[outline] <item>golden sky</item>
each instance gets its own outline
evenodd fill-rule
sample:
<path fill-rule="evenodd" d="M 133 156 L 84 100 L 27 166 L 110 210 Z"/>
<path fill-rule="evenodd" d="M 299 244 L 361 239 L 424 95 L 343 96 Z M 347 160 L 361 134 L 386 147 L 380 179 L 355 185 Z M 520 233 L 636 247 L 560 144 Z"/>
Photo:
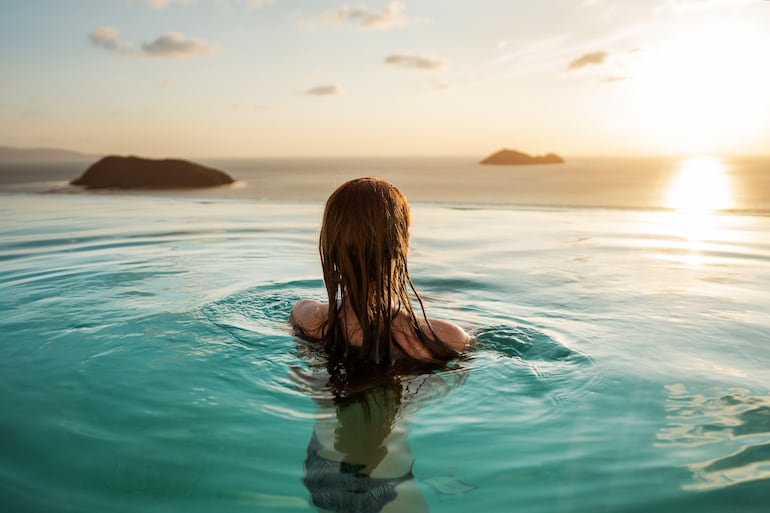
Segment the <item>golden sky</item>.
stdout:
<path fill-rule="evenodd" d="M 289 0 L 102 0 L 37 1 L 5 0 L 0 21 L 0 146 L 59 147 L 87 152 L 189 157 L 330 156 L 361 155 L 484 155 L 505 146 L 533 153 L 556 152 L 566 155 L 743 155 L 770 154 L 770 2 L 761 0 L 545 0 L 536 2 L 436 0 L 365 0 L 360 3 Z"/>

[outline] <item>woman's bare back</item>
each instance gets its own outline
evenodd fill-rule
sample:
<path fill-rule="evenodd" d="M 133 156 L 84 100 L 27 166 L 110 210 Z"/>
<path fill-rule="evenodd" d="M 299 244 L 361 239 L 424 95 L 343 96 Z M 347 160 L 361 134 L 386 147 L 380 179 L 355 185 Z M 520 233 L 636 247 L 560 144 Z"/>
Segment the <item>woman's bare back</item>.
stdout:
<path fill-rule="evenodd" d="M 322 340 L 324 323 L 327 319 L 328 304 L 312 300 L 301 300 L 294 305 L 290 318 L 290 322 L 294 328 L 299 330 L 306 338 L 318 341 Z M 392 330 L 393 336 L 402 346 L 409 357 L 417 359 L 430 359 L 431 355 L 418 338 L 407 315 L 403 311 L 399 311 L 392 323 Z M 451 322 L 434 319 L 429 320 L 430 326 L 422 319 L 417 319 L 421 330 L 429 336 L 433 333 L 442 342 L 457 351 L 462 351 L 467 347 L 470 337 L 463 329 Z M 352 346 L 360 347 L 363 342 L 363 336 L 360 324 L 351 309 L 347 308 L 340 312 L 340 319 L 345 331 L 346 341 Z"/>

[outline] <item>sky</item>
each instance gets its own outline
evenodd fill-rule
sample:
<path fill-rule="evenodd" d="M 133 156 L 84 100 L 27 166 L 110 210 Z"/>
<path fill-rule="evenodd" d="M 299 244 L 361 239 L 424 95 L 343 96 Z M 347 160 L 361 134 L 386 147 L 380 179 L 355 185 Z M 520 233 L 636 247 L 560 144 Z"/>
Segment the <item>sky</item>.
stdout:
<path fill-rule="evenodd" d="M 149 157 L 484 156 L 505 146 L 534 154 L 553 152 L 568 156 L 631 155 L 769 155 L 770 147 L 770 0 L 447 0 L 257 0 L 0 0 L 0 146 L 53 147 L 97 154 L 135 154 Z"/>

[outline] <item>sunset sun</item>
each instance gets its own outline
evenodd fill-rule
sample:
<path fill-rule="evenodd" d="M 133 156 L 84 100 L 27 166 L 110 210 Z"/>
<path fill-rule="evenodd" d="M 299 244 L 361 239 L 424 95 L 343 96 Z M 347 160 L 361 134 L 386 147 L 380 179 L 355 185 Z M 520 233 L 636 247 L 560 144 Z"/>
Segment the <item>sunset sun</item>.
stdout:
<path fill-rule="evenodd" d="M 717 210 L 733 208 L 732 187 L 729 177 L 726 172 L 726 166 L 720 160 L 710 157 L 697 157 L 686 160 L 682 163 L 669 188 L 666 201 L 666 206 L 688 214 L 702 214 Z"/>
<path fill-rule="evenodd" d="M 756 58 L 756 49 L 766 43 L 766 35 L 756 32 L 749 25 L 736 22 L 722 22 L 685 28 L 665 39 L 647 52 L 640 61 L 635 82 L 634 97 L 637 118 L 644 135 L 651 143 L 664 151 L 684 153 L 697 153 L 705 151 L 728 151 L 758 137 L 770 111 L 770 68 L 759 63 Z"/>

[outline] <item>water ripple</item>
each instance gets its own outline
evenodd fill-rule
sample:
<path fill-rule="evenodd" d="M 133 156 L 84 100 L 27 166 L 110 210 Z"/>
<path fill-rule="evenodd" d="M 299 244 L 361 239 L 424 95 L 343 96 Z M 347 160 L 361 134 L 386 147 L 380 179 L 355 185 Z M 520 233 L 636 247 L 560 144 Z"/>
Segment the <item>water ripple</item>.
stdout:
<path fill-rule="evenodd" d="M 693 481 L 683 486 L 687 490 L 710 490 L 755 481 L 770 480 L 770 396 L 752 394 L 749 390 L 736 388 L 716 396 L 692 393 L 682 384 L 674 384 L 666 387 L 669 395 L 665 405 L 669 424 L 660 430 L 657 437 L 660 446 L 670 445 L 691 448 L 704 447 L 698 453 L 711 456 L 704 460 L 686 464 L 693 475 Z"/>
<path fill-rule="evenodd" d="M 473 357 L 474 372 L 481 375 L 476 378 L 482 380 L 482 388 L 529 401 L 538 398 L 546 398 L 554 407 L 550 409 L 544 407 L 542 402 L 535 400 L 535 404 L 545 417 L 550 417 L 571 400 L 581 395 L 588 389 L 596 386 L 603 378 L 602 372 L 590 356 L 567 345 L 554 336 L 534 327 L 519 325 L 496 325 L 479 329 L 474 332 L 476 352 Z"/>

